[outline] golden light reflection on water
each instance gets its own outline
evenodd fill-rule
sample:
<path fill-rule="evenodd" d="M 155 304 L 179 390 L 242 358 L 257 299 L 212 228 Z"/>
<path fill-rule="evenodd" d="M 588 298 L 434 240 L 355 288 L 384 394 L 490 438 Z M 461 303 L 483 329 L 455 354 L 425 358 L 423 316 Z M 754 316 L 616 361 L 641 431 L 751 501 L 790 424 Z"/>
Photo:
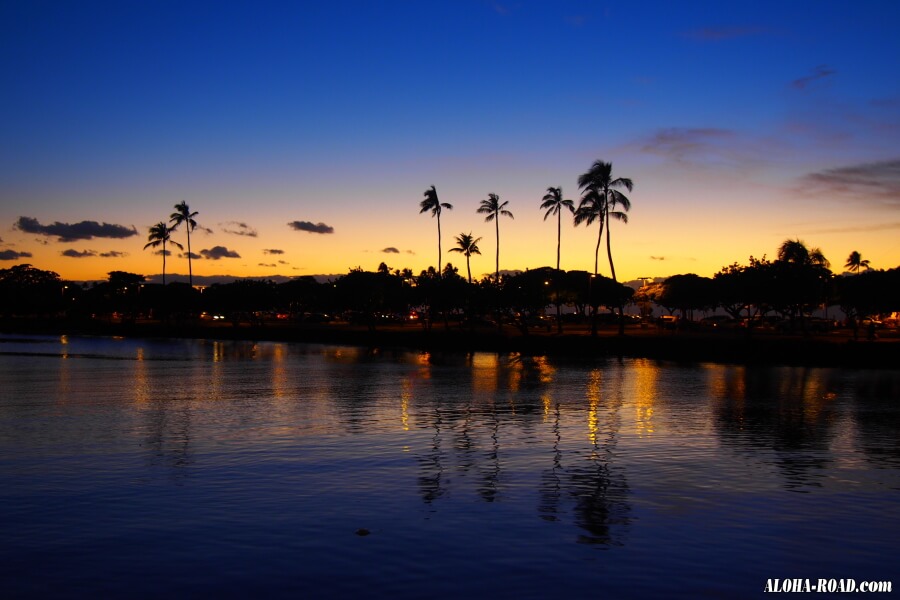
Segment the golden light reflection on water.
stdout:
<path fill-rule="evenodd" d="M 524 375 L 525 366 L 522 355 L 515 353 L 508 356 L 507 360 L 508 378 L 508 384 L 510 392 L 519 392 Z M 511 404 L 514 396 L 510 396 L 510 397 Z"/>
<path fill-rule="evenodd" d="M 552 366 L 546 356 L 539 356 L 532 359 L 534 365 L 538 372 L 539 381 L 544 384 L 548 384 L 553 382 L 556 372 L 556 368 Z"/>
<path fill-rule="evenodd" d="M 136 361 L 134 362 L 132 387 L 134 391 L 134 401 L 140 404 L 146 403 L 150 400 L 149 385 L 150 385 L 147 372 L 148 364 L 145 358 L 145 352 L 143 347 L 138 347 L 136 351 Z"/>
<path fill-rule="evenodd" d="M 590 372 L 588 382 L 586 395 L 589 404 L 588 409 L 588 418 L 587 422 L 588 430 L 588 439 L 595 447 L 598 445 L 599 425 L 599 418 L 598 414 L 601 398 L 601 384 L 602 374 L 599 369 L 595 369 Z"/>
<path fill-rule="evenodd" d="M 401 395 L 401 426 L 404 431 L 409 431 L 409 407 L 412 396 L 412 380 L 406 377 L 402 382 Z"/>
<path fill-rule="evenodd" d="M 288 355 L 286 344 L 274 344 L 271 351 L 272 377 L 272 393 L 277 400 L 283 400 L 287 395 L 286 389 L 289 383 L 287 375 L 286 363 L 286 359 Z"/>
<path fill-rule="evenodd" d="M 491 353 L 475 353 L 471 355 L 472 383 L 474 391 L 487 393 L 492 392 L 496 392 L 498 388 L 499 364 L 499 356 Z"/>
<path fill-rule="evenodd" d="M 653 420 L 655 404 L 658 392 L 657 388 L 659 375 L 659 366 L 652 360 L 636 360 L 632 371 L 636 379 L 635 384 L 635 396 L 634 400 L 635 410 L 635 427 L 638 437 L 648 437 L 653 434 L 655 430 Z"/>
<path fill-rule="evenodd" d="M 543 408 L 543 423 L 549 423 L 551 416 L 551 411 L 554 407 L 552 395 L 549 391 L 546 391 L 541 394 L 541 400 Z"/>

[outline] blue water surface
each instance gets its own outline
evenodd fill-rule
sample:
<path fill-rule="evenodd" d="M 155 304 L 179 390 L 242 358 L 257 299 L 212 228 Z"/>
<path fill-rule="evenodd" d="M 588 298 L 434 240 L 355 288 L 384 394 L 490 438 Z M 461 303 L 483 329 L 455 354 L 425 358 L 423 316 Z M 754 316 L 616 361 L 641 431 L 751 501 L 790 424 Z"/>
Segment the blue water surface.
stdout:
<path fill-rule="evenodd" d="M 900 547 L 900 376 L 897 372 L 670 364 L 647 360 L 561 359 L 501 354 L 437 354 L 287 343 L 4 336 L 0 342 L 0 589 L 13 598 L 306 597 L 368 598 L 549 597 L 759 597 L 769 578 L 854 578 L 858 581 L 894 580 Z"/>

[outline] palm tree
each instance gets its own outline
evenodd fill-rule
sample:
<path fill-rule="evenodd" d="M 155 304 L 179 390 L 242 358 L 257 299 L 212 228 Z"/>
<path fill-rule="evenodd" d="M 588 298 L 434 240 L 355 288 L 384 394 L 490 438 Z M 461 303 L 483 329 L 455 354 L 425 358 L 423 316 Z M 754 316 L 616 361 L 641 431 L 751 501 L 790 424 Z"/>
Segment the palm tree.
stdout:
<path fill-rule="evenodd" d="M 852 251 L 847 260 L 845 267 L 851 270 L 855 270 L 858 275 L 861 267 L 865 267 L 868 271 L 871 262 L 867 259 L 862 259 L 861 254 L 857 251 Z"/>
<path fill-rule="evenodd" d="M 544 220 L 546 221 L 550 215 L 556 215 L 558 218 L 558 233 L 557 256 L 556 268 L 558 272 L 560 268 L 561 228 L 562 208 L 568 209 L 570 213 L 574 213 L 574 204 L 572 200 L 568 199 L 563 199 L 563 195 L 561 187 L 548 187 L 547 192 L 542 199 L 541 209 L 545 209 Z"/>
<path fill-rule="evenodd" d="M 435 186 L 432 186 L 424 192 L 425 199 L 420 202 L 420 214 L 427 211 L 431 211 L 432 216 L 437 218 L 438 240 L 438 260 L 436 270 L 440 278 L 440 267 L 442 258 L 441 245 L 440 214 L 441 215 L 442 208 L 452 210 L 452 205 L 448 203 L 440 203 Z"/>
<path fill-rule="evenodd" d="M 170 216 L 170 222 L 175 224 L 172 228 L 173 231 L 183 223 L 186 224 L 187 236 L 187 255 L 189 263 L 189 282 L 192 287 L 192 270 L 191 261 L 192 257 L 190 241 L 190 234 L 197 226 L 197 222 L 193 219 L 199 214 L 195 210 L 192 214 L 189 207 L 184 200 L 174 206 L 175 210 Z"/>
<path fill-rule="evenodd" d="M 456 237 L 457 247 L 449 249 L 452 252 L 458 252 L 464 254 L 467 260 L 468 283 L 472 284 L 472 278 L 470 266 L 470 256 L 473 254 L 481 254 L 477 244 L 482 238 L 474 238 L 471 232 L 468 234 L 462 233 Z"/>
<path fill-rule="evenodd" d="M 799 240 L 792 240 L 788 239 L 778 248 L 778 260 L 805 266 L 818 266 L 826 268 L 830 268 L 830 263 L 825 257 L 821 250 L 817 247 L 808 249 L 803 241 Z"/>
<path fill-rule="evenodd" d="M 556 270 L 557 272 L 554 277 L 555 284 L 557 327 L 558 333 L 562 333 L 561 308 L 559 300 L 560 295 L 559 293 L 561 241 L 561 219 L 563 208 L 574 214 L 574 202 L 570 199 L 563 199 L 563 195 L 561 187 L 548 187 L 547 192 L 542 199 L 541 209 L 545 209 L 544 220 L 546 221 L 550 215 L 556 215 L 558 219 L 558 236 Z"/>
<path fill-rule="evenodd" d="M 499 250 L 500 246 L 499 237 L 499 219 L 500 215 L 514 218 L 513 214 L 505 208 L 508 204 L 508 201 L 500 202 L 500 197 L 494 193 L 489 193 L 488 198 L 481 201 L 480 205 L 476 212 L 480 214 L 486 214 L 485 222 L 495 221 L 497 246 L 496 251 L 495 278 L 495 283 L 499 284 Z"/>
<path fill-rule="evenodd" d="M 162 272 L 163 286 L 166 285 L 165 277 L 166 269 L 166 243 L 170 243 L 176 246 L 180 249 L 184 247 L 170 238 L 171 233 L 174 231 L 174 227 L 170 228 L 165 222 L 162 221 L 149 228 L 148 242 L 144 247 L 145 251 L 149 247 L 157 248 L 161 243 L 162 247 L 163 267 Z"/>
<path fill-rule="evenodd" d="M 605 202 L 602 196 L 594 192 L 589 191 L 583 195 L 578 207 L 574 214 L 574 225 L 577 226 L 584 223 L 588 226 L 592 225 L 595 221 L 599 221 L 599 230 L 595 253 L 594 275 L 598 275 L 598 262 L 599 250 L 603 234 L 605 219 Z"/>
<path fill-rule="evenodd" d="M 624 188 L 631 193 L 633 186 L 633 181 L 629 178 L 612 178 L 612 164 L 597 159 L 586 173 L 582 174 L 578 180 L 579 188 L 583 190 L 583 196 L 579 209 L 586 202 L 597 206 L 592 210 L 602 210 L 603 216 L 600 235 L 602 236 L 602 227 L 605 222 L 607 231 L 607 250 L 612 279 L 617 281 L 611 250 L 611 241 L 610 237 L 611 219 L 620 220 L 627 224 L 627 212 L 631 206 L 629 198 L 617 188 Z M 616 210 L 619 206 L 623 210 Z"/>

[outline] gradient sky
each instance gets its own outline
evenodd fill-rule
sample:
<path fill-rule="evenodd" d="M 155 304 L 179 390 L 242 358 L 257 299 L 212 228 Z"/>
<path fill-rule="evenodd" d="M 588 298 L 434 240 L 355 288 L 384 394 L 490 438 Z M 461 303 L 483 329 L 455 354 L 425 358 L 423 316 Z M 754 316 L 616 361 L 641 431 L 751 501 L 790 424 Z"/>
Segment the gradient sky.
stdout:
<path fill-rule="evenodd" d="M 144 248 L 148 227 L 168 217 L 175 203 L 186 200 L 201 226 L 192 237 L 194 275 L 285 276 L 346 273 L 352 266 L 424 269 L 437 262 L 437 222 L 418 208 L 426 188 L 435 184 L 441 200 L 455 206 L 441 216 L 444 256 L 465 271 L 464 257 L 446 253 L 461 231 L 483 237 L 472 273 L 494 271 L 495 229 L 474 211 L 489 192 L 498 193 L 516 217 L 500 221 L 502 270 L 554 265 L 557 227 L 538 208 L 548 185 L 578 201 L 577 178 L 597 159 L 612 162 L 614 174 L 635 180 L 629 224 L 613 223 L 612 242 L 619 280 L 687 273 L 710 276 L 726 264 L 774 253 L 788 237 L 821 248 L 837 273 L 855 249 L 876 268 L 897 267 L 900 257 L 900 2 L 533 2 L 458 0 L 443 2 L 122 2 L 7 0 L 0 8 L 0 269 L 26 262 L 73 280 L 105 279 L 112 269 L 158 275 L 162 257 Z M 574 227 L 563 223 L 562 268 L 592 270 L 597 228 Z M 166 272 L 187 273 L 186 259 L 172 255 Z M 603 254 L 599 272 L 610 275 Z"/>

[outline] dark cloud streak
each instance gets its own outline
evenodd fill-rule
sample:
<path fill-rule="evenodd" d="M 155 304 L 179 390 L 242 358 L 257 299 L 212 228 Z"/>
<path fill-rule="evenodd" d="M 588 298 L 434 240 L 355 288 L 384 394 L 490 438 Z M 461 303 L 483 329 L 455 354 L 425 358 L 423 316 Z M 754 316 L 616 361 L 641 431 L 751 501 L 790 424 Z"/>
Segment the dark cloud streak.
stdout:
<path fill-rule="evenodd" d="M 681 35 L 689 39 L 706 42 L 715 42 L 757 35 L 765 33 L 765 29 L 758 27 L 709 27 L 685 32 Z"/>
<path fill-rule="evenodd" d="M 222 231 L 229 234 L 250 237 L 257 237 L 258 233 L 254 228 L 243 222 L 231 221 L 224 223 L 220 223 L 219 226 L 222 227 Z"/>
<path fill-rule="evenodd" d="M 95 221 L 84 221 L 73 224 L 55 222 L 50 225 L 43 225 L 35 218 L 20 216 L 14 227 L 24 232 L 29 233 L 57 237 L 60 242 L 71 242 L 96 238 L 105 238 L 122 239 L 137 235 L 137 231 L 133 226 L 130 228 L 120 225 L 105 223 L 99 223 Z"/>
<path fill-rule="evenodd" d="M 288 226 L 297 231 L 305 231 L 310 233 L 325 234 L 330 234 L 334 233 L 334 228 L 323 223 L 313 224 L 312 222 L 304 221 L 295 221 L 288 223 Z"/>
<path fill-rule="evenodd" d="M 239 254 L 235 251 L 229 250 L 223 246 L 214 246 L 213 248 L 200 250 L 200 254 L 205 258 L 211 260 L 218 260 L 222 258 L 241 258 Z"/>
<path fill-rule="evenodd" d="M 68 249 L 59 253 L 63 256 L 71 258 L 85 258 L 98 256 L 96 252 L 91 250 L 79 251 L 72 249 Z"/>
<path fill-rule="evenodd" d="M 13 260 L 17 260 L 21 258 L 31 258 L 32 254 L 29 252 L 19 252 L 12 250 L 7 249 L 0 251 L 0 260 L 7 261 Z"/>
<path fill-rule="evenodd" d="M 795 89 L 804 89 L 814 82 L 831 76 L 838 72 L 825 65 L 818 65 L 813 70 L 813 74 L 793 80 L 791 84 Z"/>

